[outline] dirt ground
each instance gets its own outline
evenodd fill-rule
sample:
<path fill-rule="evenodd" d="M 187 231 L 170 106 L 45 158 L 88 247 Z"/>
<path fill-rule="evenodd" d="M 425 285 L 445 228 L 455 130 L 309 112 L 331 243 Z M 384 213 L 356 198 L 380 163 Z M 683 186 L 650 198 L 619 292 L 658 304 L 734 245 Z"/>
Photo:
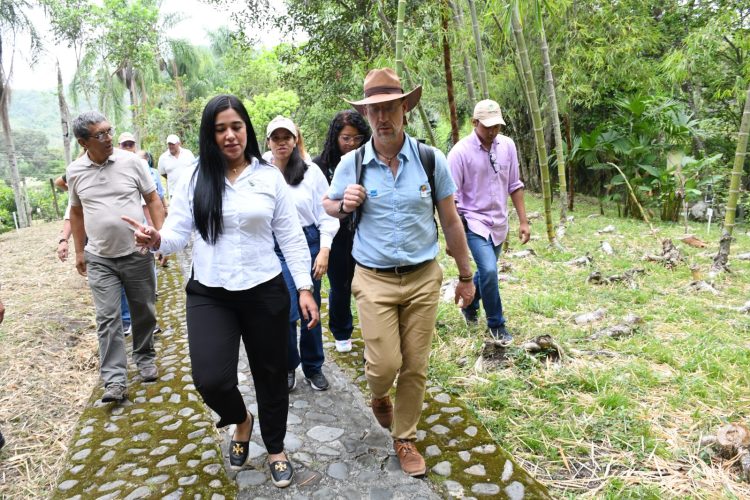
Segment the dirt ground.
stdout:
<path fill-rule="evenodd" d="M 59 261 L 55 252 L 62 222 L 35 224 L 32 228 L 0 234 L 0 254 L 2 258 L 0 269 L 0 296 L 6 307 L 5 319 L 0 328 L 0 427 L 7 443 L 0 453 L 0 498 L 39 498 L 48 496 L 55 484 L 67 451 L 68 440 L 86 401 L 98 380 L 97 349 L 93 304 L 85 279 L 78 275 L 71 259 L 64 263 Z"/>

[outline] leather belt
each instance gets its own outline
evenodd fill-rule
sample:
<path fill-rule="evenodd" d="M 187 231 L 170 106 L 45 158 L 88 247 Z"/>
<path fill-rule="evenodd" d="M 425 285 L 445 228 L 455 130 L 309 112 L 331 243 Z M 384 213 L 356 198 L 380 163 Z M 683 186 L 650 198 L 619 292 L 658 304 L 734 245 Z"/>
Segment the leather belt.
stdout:
<path fill-rule="evenodd" d="M 377 273 L 389 274 L 402 275 L 410 273 L 415 271 L 434 261 L 432 260 L 428 260 L 420 263 L 408 265 L 391 267 L 387 268 L 375 268 L 364 265 L 358 262 L 356 262 L 357 265 L 367 270 Z"/>

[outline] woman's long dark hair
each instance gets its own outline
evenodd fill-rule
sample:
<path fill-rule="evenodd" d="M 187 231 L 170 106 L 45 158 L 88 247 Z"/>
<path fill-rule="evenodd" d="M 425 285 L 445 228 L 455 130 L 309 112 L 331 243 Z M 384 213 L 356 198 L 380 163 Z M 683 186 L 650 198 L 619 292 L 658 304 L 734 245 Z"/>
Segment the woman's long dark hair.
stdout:
<path fill-rule="evenodd" d="M 288 185 L 295 186 L 301 183 L 304 177 L 304 175 L 308 167 L 301 155 L 297 146 L 296 145 L 293 149 L 283 173 L 283 175 Z"/>
<path fill-rule="evenodd" d="M 245 159 L 250 163 L 254 157 L 262 162 L 261 155 L 253 127 L 246 109 L 240 100 L 236 96 L 223 94 L 212 98 L 207 104 L 202 113 L 199 135 L 199 151 L 198 166 L 191 181 L 195 183 L 193 207 L 195 225 L 204 241 L 214 245 L 223 232 L 223 196 L 225 189 L 225 173 L 228 164 L 215 140 L 215 122 L 218 114 L 228 109 L 234 109 L 239 115 L 246 125 L 247 144 L 244 153 Z"/>
<path fill-rule="evenodd" d="M 316 161 L 328 178 L 328 170 L 333 171 L 340 161 L 342 154 L 338 144 L 338 137 L 345 126 L 349 125 L 357 129 L 359 134 L 365 136 L 363 143 L 369 140 L 371 134 L 370 127 L 362 116 L 357 112 L 353 110 L 345 110 L 337 113 L 331 122 L 329 126 L 327 137 L 321 154 Z"/>

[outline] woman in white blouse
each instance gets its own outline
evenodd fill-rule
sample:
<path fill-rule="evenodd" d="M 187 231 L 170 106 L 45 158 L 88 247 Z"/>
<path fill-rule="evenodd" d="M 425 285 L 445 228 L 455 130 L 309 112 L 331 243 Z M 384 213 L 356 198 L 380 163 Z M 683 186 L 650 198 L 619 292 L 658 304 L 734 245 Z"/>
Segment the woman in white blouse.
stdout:
<path fill-rule="evenodd" d="M 307 242 L 313 264 L 311 274 L 313 285 L 313 295 L 318 306 L 321 302 L 321 278 L 327 272 L 329 255 L 333 238 L 339 229 L 339 221 L 325 213 L 322 206 L 322 199 L 328 188 L 328 183 L 319 168 L 303 159 L 299 152 L 297 126 L 289 119 L 278 115 L 267 126 L 266 136 L 272 155 L 271 161 L 282 173 L 290 189 Z M 296 368 L 301 364 L 305 379 L 313 390 L 322 391 L 329 389 L 329 384 L 322 370 L 324 359 L 321 324 L 311 328 L 303 323 L 300 327 L 299 350 L 297 346 L 297 321 L 300 317 L 295 303 L 294 282 L 277 245 L 276 249 L 282 264 L 292 300 L 289 323 L 288 364 L 288 391 L 292 391 L 296 385 Z"/>
<path fill-rule="evenodd" d="M 259 159 L 260 152 L 250 118 L 240 100 L 233 96 L 221 95 L 210 100 L 203 112 L 200 129 L 200 156 L 192 175 L 184 175 L 170 205 L 170 211 L 161 232 L 128 219 L 135 228 L 137 244 L 168 254 L 184 248 L 194 233 L 192 276 L 186 285 L 188 338 L 195 385 L 204 400 L 220 417 L 217 427 L 236 424 L 230 445 L 230 465 L 237 470 L 246 464 L 254 417 L 248 412 L 237 384 L 238 352 L 240 337 L 245 346 L 256 390 L 261 435 L 268 452 L 268 460 L 274 484 L 279 487 L 289 486 L 293 476 L 293 468 L 283 449 L 289 401 L 285 381 L 290 300 L 279 260 L 272 258 L 275 238 L 296 286 L 294 295 L 309 329 L 315 327 L 319 321 L 318 307 L 312 294 L 309 251 L 297 215 L 293 199 L 279 170 Z"/>

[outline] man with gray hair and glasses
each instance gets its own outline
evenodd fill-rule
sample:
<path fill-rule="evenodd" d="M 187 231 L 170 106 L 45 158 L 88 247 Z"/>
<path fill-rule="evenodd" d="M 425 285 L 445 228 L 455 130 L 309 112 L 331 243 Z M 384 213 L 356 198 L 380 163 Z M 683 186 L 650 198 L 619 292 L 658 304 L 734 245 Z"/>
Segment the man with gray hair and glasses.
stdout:
<path fill-rule="evenodd" d="M 490 335 L 506 347 L 514 339 L 506 328 L 498 285 L 497 262 L 501 247 L 508 234 L 508 196 L 512 201 L 520 220 L 519 239 L 523 245 L 530 240 L 530 229 L 525 211 L 523 183 L 520 179 L 516 147 L 512 139 L 500 133 L 501 126 L 505 125 L 499 104 L 489 98 L 476 104 L 472 120 L 474 128 L 472 133 L 458 142 L 450 151 L 447 158 L 452 177 L 456 185 L 455 202 L 464 227 L 469 248 L 478 268 L 473 278 L 476 290 L 473 302 L 461 311 L 468 325 L 478 324 L 478 311 L 480 298 L 483 305 Z"/>
<path fill-rule="evenodd" d="M 102 402 L 121 401 L 127 397 L 127 357 L 120 313 L 120 293 L 124 286 L 131 313 L 133 348 L 133 358 L 142 381 L 149 382 L 158 379 L 153 342 L 153 331 L 156 323 L 155 310 L 155 280 L 153 270 L 153 256 L 139 252 L 136 247 L 132 229 L 120 219 L 123 214 L 139 221 L 143 216 L 141 196 L 145 201 L 155 227 L 160 229 L 164 220 L 164 210 L 152 179 L 136 155 L 113 147 L 114 129 L 103 115 L 95 111 L 81 113 L 72 123 L 76 140 L 87 152 L 67 166 L 66 172 L 71 206 L 70 217 L 76 256 L 76 268 L 81 275 L 87 276 L 95 305 L 100 361 L 100 374 L 105 386 Z"/>

